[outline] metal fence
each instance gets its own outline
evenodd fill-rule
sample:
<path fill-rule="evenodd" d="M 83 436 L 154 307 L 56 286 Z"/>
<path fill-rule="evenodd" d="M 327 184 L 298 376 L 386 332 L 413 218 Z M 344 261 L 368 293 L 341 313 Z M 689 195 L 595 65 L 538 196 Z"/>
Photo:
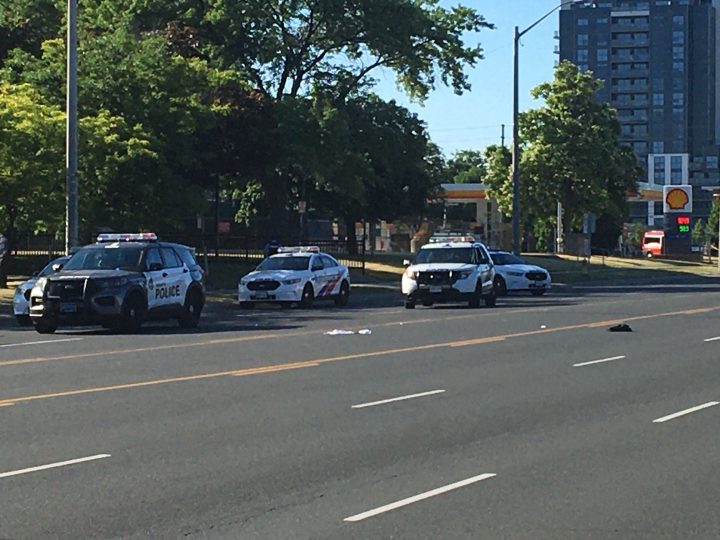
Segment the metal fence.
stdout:
<path fill-rule="evenodd" d="M 198 257 L 216 261 L 226 261 L 259 262 L 264 258 L 267 239 L 254 236 L 192 235 L 171 234 L 169 235 L 159 235 L 161 241 L 181 243 L 195 248 Z M 303 245 L 316 246 L 323 252 L 331 254 L 341 263 L 351 268 L 360 269 L 364 272 L 366 259 L 365 242 L 362 238 L 353 243 L 346 240 L 318 240 L 308 239 Z M 50 259 L 64 253 L 64 242 L 49 235 L 25 235 L 18 239 L 13 254 L 17 256 L 46 256 Z M 278 238 L 280 245 L 297 245 L 297 242 L 284 242 Z"/>

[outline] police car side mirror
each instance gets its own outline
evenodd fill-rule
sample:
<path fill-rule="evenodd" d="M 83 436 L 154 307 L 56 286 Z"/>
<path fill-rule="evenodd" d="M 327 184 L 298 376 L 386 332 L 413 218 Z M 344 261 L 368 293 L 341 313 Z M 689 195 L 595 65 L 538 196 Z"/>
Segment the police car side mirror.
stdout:
<path fill-rule="evenodd" d="M 53 272 L 58 272 L 63 268 L 63 264 L 59 263 L 56 263 L 52 265 L 52 268 Z"/>
<path fill-rule="evenodd" d="M 404 259 L 403 261 L 403 265 L 404 267 L 408 267 L 411 266 L 412 263 L 411 262 L 409 259 Z"/>
<path fill-rule="evenodd" d="M 162 264 L 157 262 L 153 262 L 155 263 L 151 263 L 148 270 L 152 272 L 155 271 L 159 271 L 163 269 Z"/>

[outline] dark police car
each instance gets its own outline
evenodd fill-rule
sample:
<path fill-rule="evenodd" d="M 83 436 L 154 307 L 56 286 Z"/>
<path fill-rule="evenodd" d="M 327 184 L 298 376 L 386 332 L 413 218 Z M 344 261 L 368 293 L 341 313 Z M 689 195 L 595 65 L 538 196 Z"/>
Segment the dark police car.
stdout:
<path fill-rule="evenodd" d="M 194 256 L 192 248 L 177 244 L 158 242 L 155 233 L 126 234 L 100 234 L 97 243 L 80 248 L 55 275 L 39 279 L 30 293 L 30 317 L 38 333 L 53 333 L 59 325 L 82 325 L 95 324 L 128 332 L 136 332 L 145 319 L 177 319 L 182 328 L 197 327 L 205 301 L 203 274 Z"/>

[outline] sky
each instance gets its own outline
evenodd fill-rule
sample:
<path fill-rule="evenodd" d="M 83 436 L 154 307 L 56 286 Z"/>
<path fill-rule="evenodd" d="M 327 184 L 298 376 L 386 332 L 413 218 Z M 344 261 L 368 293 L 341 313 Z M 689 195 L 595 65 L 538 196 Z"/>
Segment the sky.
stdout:
<path fill-rule="evenodd" d="M 514 26 L 519 26 L 521 31 L 559 4 L 559 0 L 441 0 L 442 7 L 449 7 L 458 3 L 474 8 L 497 28 L 467 36 L 467 43 L 472 46 L 479 42 L 483 49 L 485 58 L 467 71 L 472 89 L 461 96 L 455 95 L 451 89 L 439 86 L 423 104 L 411 103 L 396 87 L 392 73 L 375 74 L 379 82 L 376 91 L 385 99 L 393 99 L 414 112 L 427 123 L 432 140 L 441 147 L 447 158 L 457 151 L 466 149 L 481 150 L 491 144 L 499 144 L 501 140 L 501 125 L 505 124 L 506 144 L 510 143 L 512 136 L 513 34 Z M 539 84 L 552 79 L 554 63 L 558 58 L 553 49 L 560 43 L 553 38 L 559 26 L 559 10 L 523 37 L 520 52 L 520 111 L 540 105 L 530 97 L 530 90 Z"/>

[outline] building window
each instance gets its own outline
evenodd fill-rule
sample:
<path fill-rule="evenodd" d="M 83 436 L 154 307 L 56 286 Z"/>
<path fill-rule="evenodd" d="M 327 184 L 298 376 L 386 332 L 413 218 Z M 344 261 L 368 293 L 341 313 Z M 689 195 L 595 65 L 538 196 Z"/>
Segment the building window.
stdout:
<path fill-rule="evenodd" d="M 664 142 L 662 141 L 656 141 L 652 143 L 652 152 L 655 154 L 660 154 L 664 152 Z"/>
<path fill-rule="evenodd" d="M 646 136 L 647 134 L 647 126 L 645 125 L 636 125 L 634 129 L 634 135 L 639 136 Z"/>
<path fill-rule="evenodd" d="M 674 171 L 681 171 L 682 169 L 682 156 L 671 156 L 671 169 Z"/>
<path fill-rule="evenodd" d="M 578 70 L 582 72 L 588 71 L 589 69 L 589 68 L 588 64 L 580 63 L 582 64 L 578 64 Z"/>
<path fill-rule="evenodd" d="M 684 47 L 682 46 L 673 46 L 673 50 L 672 52 L 673 56 L 673 60 L 684 60 Z"/>
<path fill-rule="evenodd" d="M 673 44 L 678 45 L 684 45 L 685 41 L 685 35 L 683 31 L 673 31 L 672 36 L 672 40 Z"/>
<path fill-rule="evenodd" d="M 630 135 L 632 132 L 632 127 L 629 125 L 622 125 L 621 128 L 621 134 L 624 135 Z"/>
<path fill-rule="evenodd" d="M 581 18 L 577 20 L 577 25 L 580 26 L 588 26 L 588 19 L 582 18 Z"/>
<path fill-rule="evenodd" d="M 706 164 L 708 168 L 713 169 L 717 169 L 718 167 L 718 157 L 716 156 L 706 156 Z"/>
<path fill-rule="evenodd" d="M 588 62 L 588 50 L 584 49 L 581 49 L 577 51 L 577 59 L 580 64 L 580 62 L 584 63 Z"/>
<path fill-rule="evenodd" d="M 672 65 L 672 69 L 675 71 L 684 72 L 684 62 L 680 61 L 674 61 Z"/>
<path fill-rule="evenodd" d="M 647 143 L 645 142 L 637 142 L 633 143 L 633 148 L 635 152 L 635 153 L 639 154 L 646 153 L 647 151 Z"/>
<path fill-rule="evenodd" d="M 664 94 L 660 93 L 654 93 L 653 96 L 653 106 L 663 106 L 664 104 Z"/>
<path fill-rule="evenodd" d="M 606 24 L 608 23 L 608 19 L 606 18 L 598 18 L 596 21 L 597 24 Z"/>
<path fill-rule="evenodd" d="M 607 62 L 608 60 L 608 50 L 606 49 L 598 49 L 597 52 L 597 61 L 600 62 Z"/>
<path fill-rule="evenodd" d="M 682 93 L 673 93 L 673 106 L 676 107 L 682 107 L 684 104 L 684 94 Z"/>
<path fill-rule="evenodd" d="M 682 15 L 674 15 L 672 19 L 673 25 L 678 26 L 684 25 L 684 16 Z"/>
<path fill-rule="evenodd" d="M 577 45 L 580 46 L 587 46 L 589 41 L 589 39 L 588 34 L 578 34 L 577 37 Z"/>

